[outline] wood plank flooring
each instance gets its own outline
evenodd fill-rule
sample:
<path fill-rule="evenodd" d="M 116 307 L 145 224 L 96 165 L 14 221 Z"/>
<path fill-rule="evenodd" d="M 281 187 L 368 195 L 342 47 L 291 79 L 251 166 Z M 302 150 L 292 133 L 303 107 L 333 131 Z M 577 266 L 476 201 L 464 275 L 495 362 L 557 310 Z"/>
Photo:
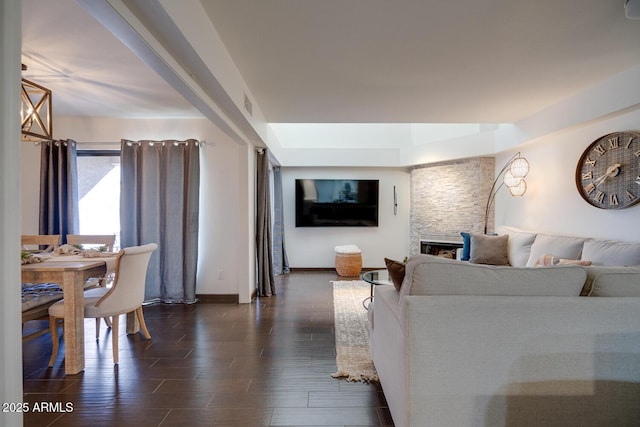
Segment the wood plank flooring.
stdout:
<path fill-rule="evenodd" d="M 200 303 L 192 305 L 153 305 L 144 307 L 145 317 L 153 340 L 146 341 L 141 334 L 127 336 L 121 320 L 119 365 L 114 367 L 111 352 L 111 331 L 102 325 L 100 340 L 94 341 L 95 327 L 92 318 L 85 323 L 86 369 L 78 375 L 63 376 L 64 343 L 55 367 L 47 368 L 52 346 L 49 333 L 23 344 L 24 399 L 33 410 L 24 415 L 24 426 L 134 426 L 138 427 L 153 426 L 394 426 L 380 385 L 347 382 L 331 378 L 330 374 L 336 371 L 332 280 L 340 280 L 334 272 L 318 272 L 298 272 L 276 277 L 278 294 L 268 298 L 260 298 L 252 305 Z M 58 406 L 43 408 L 41 404 Z"/>

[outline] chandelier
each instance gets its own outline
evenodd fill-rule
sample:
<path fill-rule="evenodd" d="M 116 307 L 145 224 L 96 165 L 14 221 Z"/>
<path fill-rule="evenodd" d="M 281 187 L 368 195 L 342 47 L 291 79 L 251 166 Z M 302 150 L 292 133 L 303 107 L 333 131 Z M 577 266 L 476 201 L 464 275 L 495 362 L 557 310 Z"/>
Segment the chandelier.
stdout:
<path fill-rule="evenodd" d="M 49 89 L 23 78 L 21 79 L 21 101 L 20 112 L 22 141 L 52 140 L 52 93 Z M 23 64 L 22 68 L 23 72 L 27 67 Z"/>

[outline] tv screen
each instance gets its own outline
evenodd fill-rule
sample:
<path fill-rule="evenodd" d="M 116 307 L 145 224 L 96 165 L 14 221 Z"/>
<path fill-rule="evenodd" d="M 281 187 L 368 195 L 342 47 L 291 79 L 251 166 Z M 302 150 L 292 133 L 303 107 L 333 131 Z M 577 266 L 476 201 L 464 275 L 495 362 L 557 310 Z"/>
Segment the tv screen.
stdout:
<path fill-rule="evenodd" d="M 296 227 L 378 227 L 378 198 L 379 180 L 329 179 L 296 179 L 295 185 L 296 217 Z"/>

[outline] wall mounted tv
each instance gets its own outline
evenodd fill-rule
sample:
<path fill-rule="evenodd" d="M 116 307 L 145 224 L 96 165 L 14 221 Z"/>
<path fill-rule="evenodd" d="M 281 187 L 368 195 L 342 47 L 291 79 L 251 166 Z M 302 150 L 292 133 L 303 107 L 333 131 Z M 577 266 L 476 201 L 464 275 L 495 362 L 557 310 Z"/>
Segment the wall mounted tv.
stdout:
<path fill-rule="evenodd" d="M 296 227 L 378 227 L 378 220 L 379 180 L 333 179 L 296 179 L 295 185 L 296 217 Z"/>

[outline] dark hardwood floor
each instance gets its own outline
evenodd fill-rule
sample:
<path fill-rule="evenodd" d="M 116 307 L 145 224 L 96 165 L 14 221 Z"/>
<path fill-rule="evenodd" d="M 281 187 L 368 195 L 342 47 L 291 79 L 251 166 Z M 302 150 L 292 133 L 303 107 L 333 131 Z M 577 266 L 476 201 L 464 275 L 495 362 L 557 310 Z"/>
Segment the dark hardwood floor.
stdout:
<path fill-rule="evenodd" d="M 24 417 L 24 426 L 243 426 L 393 426 L 380 385 L 353 383 L 331 378 L 330 374 L 336 371 L 335 358 L 333 292 L 329 281 L 338 279 L 336 273 L 328 272 L 299 272 L 276 277 L 278 294 L 249 304 L 150 305 L 144 307 L 145 317 L 153 340 L 147 341 L 140 334 L 128 336 L 124 333 L 124 318 L 121 322 L 119 365 L 113 366 L 111 351 L 111 332 L 103 324 L 99 341 L 94 341 L 95 328 L 93 319 L 86 321 L 85 334 L 86 367 L 83 373 L 65 377 L 63 370 L 64 345 L 54 368 L 47 368 L 52 346 L 49 333 L 23 344 L 24 400 L 32 408 Z"/>

